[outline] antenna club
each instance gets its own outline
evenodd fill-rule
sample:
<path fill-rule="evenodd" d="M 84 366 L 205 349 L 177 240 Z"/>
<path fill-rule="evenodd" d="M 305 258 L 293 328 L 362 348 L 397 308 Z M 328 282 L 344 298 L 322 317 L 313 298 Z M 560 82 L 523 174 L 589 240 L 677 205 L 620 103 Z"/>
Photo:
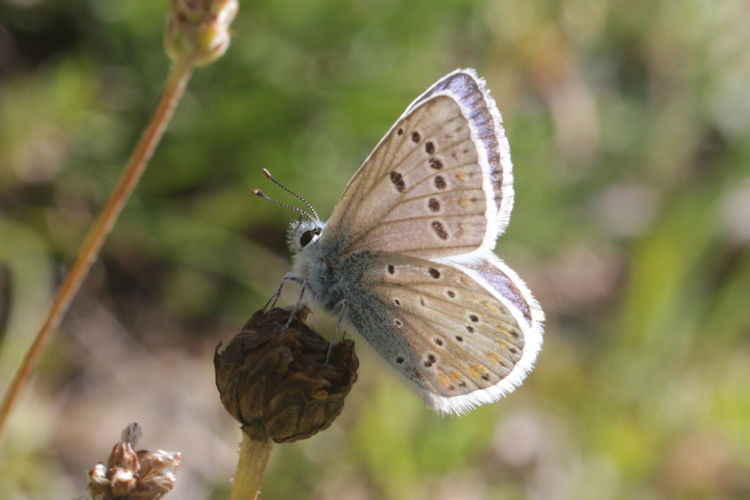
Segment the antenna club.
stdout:
<path fill-rule="evenodd" d="M 304 203 L 312 213 L 312 215 L 305 211 L 294 208 L 280 202 L 271 199 L 264 195 L 254 191 L 254 193 L 278 204 L 296 211 L 305 215 L 314 221 L 321 221 L 313 206 L 309 202 L 299 195 L 295 193 L 275 179 L 265 167 L 261 170 L 267 178 L 285 191 Z"/>
<path fill-rule="evenodd" d="M 298 213 L 303 216 L 307 217 L 312 220 L 315 221 L 319 220 L 307 212 L 299 208 L 291 206 L 269 197 L 259 189 L 255 188 L 252 192 L 256 195 L 266 200 L 278 205 L 294 211 Z"/>

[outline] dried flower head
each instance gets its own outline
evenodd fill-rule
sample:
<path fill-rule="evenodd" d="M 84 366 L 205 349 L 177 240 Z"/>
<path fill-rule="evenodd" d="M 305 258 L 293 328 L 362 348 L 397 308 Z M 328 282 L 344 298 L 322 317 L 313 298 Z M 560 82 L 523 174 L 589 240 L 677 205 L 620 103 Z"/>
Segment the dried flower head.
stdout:
<path fill-rule="evenodd" d="M 153 500 L 161 498 L 172 489 L 176 479 L 175 472 L 180 463 L 181 457 L 179 452 L 168 452 L 161 450 L 152 453 L 146 450 L 135 451 L 134 447 L 141 434 L 141 428 L 137 423 L 132 423 L 123 431 L 121 439 L 114 446 L 106 466 L 100 462 L 89 470 L 89 490 L 94 500 L 107 500 L 119 498 Z"/>
<path fill-rule="evenodd" d="M 170 9 L 167 16 L 165 34 L 165 47 L 168 54 L 173 60 L 190 59 L 194 65 L 204 65 L 212 62 L 226 52 L 230 42 L 229 26 L 233 20 L 238 10 L 238 0 L 170 0 Z"/>
<path fill-rule="evenodd" d="M 253 440 L 260 441 L 271 439 L 278 443 L 307 438 L 328 427 L 342 410 L 345 398 L 357 377 L 358 360 L 354 352 L 354 343 L 350 340 L 344 340 L 332 346 L 328 363 L 326 359 L 331 344 L 326 339 L 302 323 L 307 313 L 306 309 L 298 311 L 290 325 L 286 328 L 291 311 L 275 308 L 267 312 L 257 311 L 223 351 L 219 352 L 219 345 L 215 354 L 216 381 L 222 402 L 229 413 L 242 424 L 243 431 Z"/>

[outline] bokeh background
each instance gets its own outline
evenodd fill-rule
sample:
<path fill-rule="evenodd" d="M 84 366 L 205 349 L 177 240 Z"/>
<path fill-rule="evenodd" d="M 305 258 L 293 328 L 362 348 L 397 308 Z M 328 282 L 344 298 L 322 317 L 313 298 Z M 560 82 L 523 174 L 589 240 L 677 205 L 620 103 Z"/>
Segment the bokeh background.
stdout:
<path fill-rule="evenodd" d="M 0 497 L 11 499 L 71 498 L 84 495 L 87 468 L 106 457 L 128 421 L 144 426 L 143 448 L 183 452 L 174 499 L 227 498 L 240 432 L 218 402 L 211 361 L 216 343 L 228 340 L 273 291 L 290 263 L 284 235 L 292 213 L 251 196 L 253 186 L 281 196 L 260 174 L 264 166 L 328 215 L 350 176 L 408 103 L 438 78 L 457 67 L 475 67 L 486 78 L 504 116 L 515 165 L 516 207 L 496 251 L 527 281 L 547 312 L 545 346 L 527 383 L 506 399 L 459 418 L 443 418 L 425 408 L 356 334 L 361 376 L 335 426 L 307 441 L 275 447 L 263 487 L 263 499 L 750 499 L 750 34 L 750 4 L 744 0 L 340 1 L 242 1 L 230 49 L 217 63 L 196 71 L 164 140 L 44 358 L 14 417 L 0 452 Z M 169 65 L 161 44 L 166 0 L 0 0 L 0 385 L 4 392 L 85 232 L 113 186 L 158 97 Z M 315 314 L 319 330 L 331 334 L 332 321 Z"/>

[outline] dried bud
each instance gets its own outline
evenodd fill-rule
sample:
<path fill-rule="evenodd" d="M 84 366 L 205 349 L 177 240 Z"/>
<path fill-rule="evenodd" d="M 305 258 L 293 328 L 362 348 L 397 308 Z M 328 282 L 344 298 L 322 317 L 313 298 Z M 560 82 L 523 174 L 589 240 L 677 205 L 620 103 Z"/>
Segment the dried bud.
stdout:
<path fill-rule="evenodd" d="M 138 484 L 131 494 L 134 498 L 159 498 L 169 492 L 172 488 L 176 480 L 175 472 L 181 461 L 181 456 L 179 452 L 169 452 L 162 450 L 158 450 L 152 453 L 145 450 L 140 450 L 137 452 L 140 463 L 140 470 L 138 480 Z"/>
<path fill-rule="evenodd" d="M 230 43 L 229 26 L 233 20 L 238 10 L 238 0 L 170 0 L 170 9 L 167 16 L 165 34 L 165 45 L 168 55 L 174 60 L 189 59 L 196 65 L 204 65 L 212 62 L 225 53 Z"/>
<path fill-rule="evenodd" d="M 222 352 L 216 351 L 214 360 L 217 384 L 222 402 L 229 413 L 242 424 L 243 431 L 253 440 L 264 441 L 270 438 L 279 443 L 307 438 L 328 427 L 342 410 L 345 398 L 356 379 L 358 360 L 354 352 L 354 343 L 350 340 L 344 340 L 333 346 L 327 364 L 326 357 L 330 346 L 329 342 L 302 322 L 307 313 L 306 309 L 298 311 L 288 330 L 286 326 L 291 311 L 275 308 L 267 313 L 258 310 Z"/>
<path fill-rule="evenodd" d="M 143 450 L 135 451 L 134 447 L 141 432 L 139 424 L 131 424 L 123 431 L 121 440 L 114 446 L 106 467 L 101 462 L 89 470 L 89 490 L 94 500 L 106 500 L 118 498 L 153 500 L 159 499 L 172 489 L 175 481 L 175 476 L 174 472 L 180 463 L 180 452 L 167 452 L 160 450 L 153 453 Z"/>
<path fill-rule="evenodd" d="M 91 468 L 89 472 L 89 483 L 88 487 L 93 499 L 95 500 L 108 498 L 107 496 L 110 491 L 110 482 L 107 476 L 107 469 L 103 463 L 98 463 Z"/>

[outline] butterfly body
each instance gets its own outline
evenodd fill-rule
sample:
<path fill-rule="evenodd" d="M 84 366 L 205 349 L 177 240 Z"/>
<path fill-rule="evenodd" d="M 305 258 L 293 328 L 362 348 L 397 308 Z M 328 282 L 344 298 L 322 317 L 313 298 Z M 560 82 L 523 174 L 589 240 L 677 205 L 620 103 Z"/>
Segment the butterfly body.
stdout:
<path fill-rule="evenodd" d="M 306 291 L 318 306 L 332 313 L 346 302 L 353 302 L 355 297 L 367 292 L 367 283 L 361 278 L 366 268 L 370 252 L 363 251 L 345 256 L 341 255 L 337 244 L 330 240 L 319 240 L 313 242 L 295 256 L 293 271 L 295 275 L 303 277 L 306 283 Z"/>
<path fill-rule="evenodd" d="M 315 303 L 330 312 L 340 313 L 396 371 L 403 375 L 430 406 L 444 412 L 460 413 L 481 404 L 495 401 L 521 383 L 541 348 L 543 312 L 521 279 L 492 252 L 497 238 L 507 225 L 513 202 L 512 171 L 509 149 L 495 103 L 473 70 L 457 70 L 436 83 L 408 107 L 353 177 L 327 223 L 314 220 L 292 225 L 289 243 L 295 253 L 293 271 Z"/>

